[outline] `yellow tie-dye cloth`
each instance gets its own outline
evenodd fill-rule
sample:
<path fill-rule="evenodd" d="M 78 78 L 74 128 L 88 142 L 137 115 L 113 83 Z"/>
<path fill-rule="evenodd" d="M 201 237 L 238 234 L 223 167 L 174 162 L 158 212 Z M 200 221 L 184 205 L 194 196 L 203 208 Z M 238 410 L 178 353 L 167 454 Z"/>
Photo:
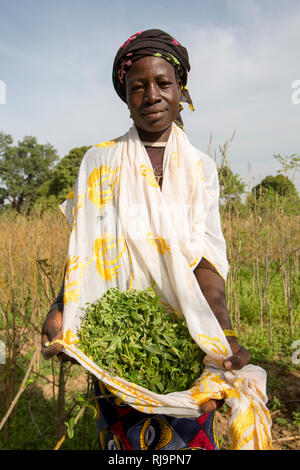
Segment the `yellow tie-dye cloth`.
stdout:
<path fill-rule="evenodd" d="M 161 191 L 154 176 L 151 162 L 134 126 L 122 137 L 96 145 L 87 152 L 81 163 L 74 191 L 61 207 L 71 227 L 71 232 L 65 278 L 64 295 L 63 343 L 65 352 L 76 360 L 103 382 L 110 391 L 131 406 L 142 412 L 166 414 L 171 416 L 194 418 L 201 414 L 200 405 L 211 398 L 224 399 L 231 410 L 231 416 L 228 422 L 228 438 L 233 449 L 271 449 L 271 423 L 270 414 L 266 406 L 266 372 L 261 368 L 251 364 L 239 370 L 227 373 L 222 366 L 224 359 L 232 355 L 229 343 L 202 293 L 193 272 L 195 265 L 204 257 L 211 262 L 222 277 L 226 279 L 228 269 L 225 242 L 221 230 L 218 204 L 219 190 L 216 166 L 212 159 L 192 146 L 182 130 L 174 125 L 166 146 L 163 164 L 163 182 Z M 178 314 L 184 315 L 192 338 L 206 354 L 204 371 L 191 389 L 162 395 L 154 393 L 121 378 L 114 377 L 100 368 L 77 347 L 78 341 L 77 333 L 86 303 L 93 302 L 104 294 L 108 288 L 117 287 L 121 290 L 146 288 L 153 285 L 163 303 Z"/>

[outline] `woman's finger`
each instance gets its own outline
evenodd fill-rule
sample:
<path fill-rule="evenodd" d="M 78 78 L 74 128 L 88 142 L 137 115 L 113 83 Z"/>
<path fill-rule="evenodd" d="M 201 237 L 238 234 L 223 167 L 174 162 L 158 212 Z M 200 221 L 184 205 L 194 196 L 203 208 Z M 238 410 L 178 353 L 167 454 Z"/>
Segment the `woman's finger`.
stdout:
<path fill-rule="evenodd" d="M 224 368 L 227 370 L 237 370 L 250 363 L 251 356 L 248 350 L 241 346 L 237 352 L 235 354 L 228 358 L 224 361 Z"/>
<path fill-rule="evenodd" d="M 47 343 L 51 342 L 56 339 L 62 339 L 62 313 L 58 310 L 54 310 L 49 312 L 45 321 L 42 327 L 42 353 L 45 359 L 48 359 L 58 354 L 62 350 L 63 346 L 58 343 L 48 346 Z"/>
<path fill-rule="evenodd" d="M 211 399 L 204 403 L 200 406 L 202 412 L 205 414 L 209 413 L 216 410 L 221 407 L 224 403 L 224 400 L 217 400 Z"/>
<path fill-rule="evenodd" d="M 49 341 L 49 335 L 44 329 L 42 332 L 42 352 L 44 359 L 48 359 L 56 355 L 62 350 L 63 346 L 63 345 L 59 343 L 55 343 L 50 345 L 48 345 Z M 60 339 L 62 338 L 62 334 L 61 331 L 58 335 L 51 339 L 51 343 L 54 339 Z"/>
<path fill-rule="evenodd" d="M 58 359 L 62 362 L 70 362 L 74 364 L 80 365 L 80 363 L 70 356 L 69 356 L 66 354 L 62 352 L 61 351 L 58 355 Z"/>
<path fill-rule="evenodd" d="M 42 352 L 43 356 L 45 359 L 49 359 L 56 355 L 61 351 L 63 347 L 64 346 L 59 343 L 56 343 L 52 345 L 48 346 L 46 346 L 47 342 L 46 340 L 42 345 Z"/>

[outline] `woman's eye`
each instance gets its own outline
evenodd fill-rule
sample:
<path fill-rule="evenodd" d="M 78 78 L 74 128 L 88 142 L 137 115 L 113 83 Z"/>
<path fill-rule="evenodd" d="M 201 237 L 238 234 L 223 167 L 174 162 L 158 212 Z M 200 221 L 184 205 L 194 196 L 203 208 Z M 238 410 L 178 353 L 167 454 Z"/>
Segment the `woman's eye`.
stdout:
<path fill-rule="evenodd" d="M 132 87 L 131 90 L 134 91 L 138 91 L 142 89 L 143 87 L 143 85 L 136 85 Z"/>
<path fill-rule="evenodd" d="M 170 83 L 172 82 L 165 81 L 163 81 L 159 83 L 159 86 L 163 88 L 166 87 L 167 87 L 172 84 Z"/>

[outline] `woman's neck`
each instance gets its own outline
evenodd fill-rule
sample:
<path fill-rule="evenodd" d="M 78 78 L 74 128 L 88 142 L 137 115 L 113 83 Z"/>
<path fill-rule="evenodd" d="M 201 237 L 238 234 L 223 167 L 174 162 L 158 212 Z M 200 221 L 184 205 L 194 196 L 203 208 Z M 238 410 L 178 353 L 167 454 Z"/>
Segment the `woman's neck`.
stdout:
<path fill-rule="evenodd" d="M 172 130 L 172 125 L 168 127 L 168 128 L 161 131 L 155 132 L 149 132 L 141 129 L 137 127 L 137 129 L 139 136 L 142 141 L 151 142 L 167 142 Z"/>

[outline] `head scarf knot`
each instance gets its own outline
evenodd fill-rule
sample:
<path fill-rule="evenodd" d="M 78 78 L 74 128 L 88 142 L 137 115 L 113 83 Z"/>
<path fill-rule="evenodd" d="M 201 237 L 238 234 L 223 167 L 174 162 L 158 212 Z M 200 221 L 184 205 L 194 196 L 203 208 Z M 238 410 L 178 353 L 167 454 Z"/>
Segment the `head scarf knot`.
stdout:
<path fill-rule="evenodd" d="M 114 88 L 121 99 L 126 103 L 126 95 L 125 78 L 126 74 L 135 61 L 147 56 L 159 57 L 164 59 L 170 63 L 174 67 L 177 72 L 182 84 L 180 102 L 187 102 L 192 110 L 194 110 L 192 101 L 186 86 L 188 75 L 190 68 L 189 59 L 187 49 L 183 46 L 174 38 L 164 31 L 157 29 L 153 29 L 145 31 L 141 31 L 133 35 L 124 42 L 119 49 L 116 55 L 113 66 L 113 72 L 112 76 Z M 175 122 L 183 128 L 183 125 L 180 113 Z M 183 108 L 180 103 L 180 112 Z"/>

